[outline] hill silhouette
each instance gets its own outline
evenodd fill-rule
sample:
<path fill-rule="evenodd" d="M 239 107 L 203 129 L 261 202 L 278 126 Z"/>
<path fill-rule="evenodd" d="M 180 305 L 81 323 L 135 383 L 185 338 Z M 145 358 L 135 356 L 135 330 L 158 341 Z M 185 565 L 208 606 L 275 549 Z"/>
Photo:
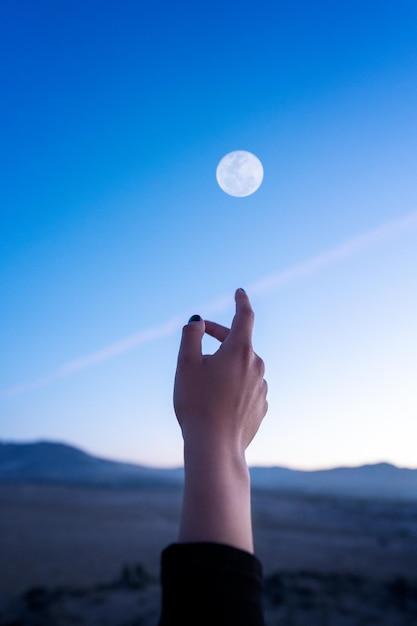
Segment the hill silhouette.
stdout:
<path fill-rule="evenodd" d="M 183 468 L 164 469 L 114 461 L 96 457 L 73 446 L 59 442 L 40 441 L 24 443 L 0 442 L 0 482 L 38 482 L 80 484 L 97 484 L 118 486 L 135 484 L 143 487 L 170 486 L 181 486 L 183 479 Z M 283 467 L 254 467 L 250 469 L 252 485 L 255 489 L 290 491 L 306 494 L 352 496 L 397 499 L 417 500 L 417 469 L 400 468 L 387 463 L 379 463 L 353 467 L 342 467 L 324 470 L 308 471 L 294 470 Z"/>
<path fill-rule="evenodd" d="M 58 442 L 40 441 L 27 443 L 0 443 L 0 482 L 47 482 L 89 484 L 108 484 L 112 485 L 137 484 L 153 486 L 171 484 L 181 484 L 183 472 L 181 468 L 171 469 L 156 469 L 144 466 L 98 458 L 73 446 Z"/>

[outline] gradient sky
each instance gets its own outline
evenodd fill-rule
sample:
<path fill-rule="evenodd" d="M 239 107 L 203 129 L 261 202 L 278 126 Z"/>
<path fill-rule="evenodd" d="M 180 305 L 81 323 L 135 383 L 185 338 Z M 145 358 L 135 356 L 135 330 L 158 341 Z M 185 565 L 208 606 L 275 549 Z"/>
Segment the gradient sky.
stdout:
<path fill-rule="evenodd" d="M 417 334 L 417 6 L 415 2 L 299 2 L 225 1 L 197 2 L 80 0 L 3 0 L 0 4 L 0 217 L 0 438 L 21 441 L 43 438 L 66 441 L 99 455 L 153 465 L 176 465 L 182 462 L 181 438 L 172 408 L 172 382 L 181 327 L 193 313 L 230 325 L 235 287 L 244 287 L 252 298 L 256 316 L 254 347 L 266 362 L 270 409 L 247 457 L 250 464 L 274 464 L 307 469 L 382 461 L 417 468 Z M 214 179 L 217 163 L 225 153 L 238 149 L 253 151 L 263 162 L 265 176 L 261 188 L 251 197 L 234 198 L 222 192 Z M 214 341 L 206 339 L 205 350 L 214 350 Z"/>

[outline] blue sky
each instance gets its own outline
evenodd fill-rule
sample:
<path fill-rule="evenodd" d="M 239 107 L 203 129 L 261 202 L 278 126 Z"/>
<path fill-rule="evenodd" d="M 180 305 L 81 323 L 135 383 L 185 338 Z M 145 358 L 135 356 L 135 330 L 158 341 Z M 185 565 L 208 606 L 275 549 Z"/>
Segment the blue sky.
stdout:
<path fill-rule="evenodd" d="M 417 390 L 415 372 L 417 301 L 417 77 L 417 8 L 414 2 L 226 2 L 60 2 L 3 0 L 0 7 L 1 98 L 0 103 L 0 294 L 0 436 L 5 440 L 55 439 L 67 441 L 97 454 L 154 465 L 174 465 L 182 462 L 181 438 L 170 403 L 180 327 L 194 312 L 229 325 L 235 287 L 243 286 L 252 297 L 256 315 L 255 348 L 266 362 L 270 409 L 258 437 L 248 451 L 248 462 L 310 468 L 387 461 L 416 468 Z M 260 190 L 246 198 L 233 198 L 220 191 L 214 174 L 220 157 L 234 149 L 249 149 L 262 160 L 265 176 Z"/>

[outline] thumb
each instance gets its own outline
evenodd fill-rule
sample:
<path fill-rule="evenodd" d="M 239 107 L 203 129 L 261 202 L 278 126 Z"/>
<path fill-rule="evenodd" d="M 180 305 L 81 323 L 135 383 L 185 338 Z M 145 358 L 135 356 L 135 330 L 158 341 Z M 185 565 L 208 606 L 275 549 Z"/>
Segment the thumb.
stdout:
<path fill-rule="evenodd" d="M 183 326 L 182 337 L 178 357 L 178 364 L 180 365 L 191 364 L 200 361 L 202 356 L 202 340 L 205 330 L 205 321 L 198 315 L 193 315 L 190 319 L 187 325 Z"/>

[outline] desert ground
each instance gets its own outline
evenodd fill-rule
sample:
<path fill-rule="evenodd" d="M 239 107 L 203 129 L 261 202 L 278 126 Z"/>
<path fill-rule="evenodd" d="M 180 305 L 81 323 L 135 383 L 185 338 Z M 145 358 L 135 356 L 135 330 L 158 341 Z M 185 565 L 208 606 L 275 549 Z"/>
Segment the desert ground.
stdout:
<path fill-rule="evenodd" d="M 72 624 L 127 626 L 149 626 L 157 624 L 160 598 L 158 579 L 160 551 L 176 539 L 181 501 L 181 490 L 176 488 L 151 489 L 40 485 L 4 485 L 0 486 L 0 625 L 5 626 L 66 626 Z M 265 613 L 268 626 L 368 626 L 417 626 L 417 502 L 309 496 L 255 490 L 253 494 L 253 518 L 256 552 L 265 569 Z"/>

